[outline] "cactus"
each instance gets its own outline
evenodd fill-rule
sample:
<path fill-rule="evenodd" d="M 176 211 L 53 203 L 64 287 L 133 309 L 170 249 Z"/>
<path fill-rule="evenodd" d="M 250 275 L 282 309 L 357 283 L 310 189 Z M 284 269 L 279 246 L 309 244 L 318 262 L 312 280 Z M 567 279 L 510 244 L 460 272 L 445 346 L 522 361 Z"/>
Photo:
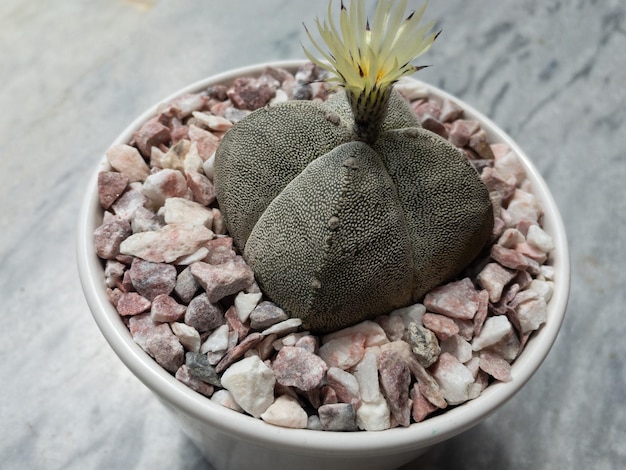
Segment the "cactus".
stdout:
<path fill-rule="evenodd" d="M 431 289 L 457 276 L 479 253 L 491 235 L 493 214 L 488 191 L 463 153 L 440 136 L 422 128 L 410 107 L 393 87 L 399 78 L 420 69 L 410 62 L 429 48 L 437 35 L 426 35 L 433 25 L 418 27 L 425 7 L 405 18 L 406 0 L 393 10 L 391 1 L 379 1 L 371 27 L 365 19 L 362 2 L 353 0 L 349 8 L 341 5 L 339 30 L 332 20 L 316 24 L 330 52 L 326 53 L 310 36 L 314 46 L 321 51 L 327 62 L 321 62 L 304 49 L 310 60 L 332 72 L 340 90 L 325 102 L 293 101 L 259 109 L 233 126 L 225 135 L 217 151 L 215 161 L 215 189 L 230 234 L 254 273 L 263 293 L 291 315 L 302 319 L 305 327 L 317 333 L 330 332 L 416 302 Z"/>

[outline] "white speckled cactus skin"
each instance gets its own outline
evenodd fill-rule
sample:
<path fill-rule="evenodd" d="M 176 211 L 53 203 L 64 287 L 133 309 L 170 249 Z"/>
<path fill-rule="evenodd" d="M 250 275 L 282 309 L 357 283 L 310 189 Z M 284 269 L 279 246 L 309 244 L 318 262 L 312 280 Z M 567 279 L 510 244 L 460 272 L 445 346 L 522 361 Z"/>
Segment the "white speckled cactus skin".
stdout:
<path fill-rule="evenodd" d="M 235 125 L 224 137 L 215 158 L 215 186 L 218 200 L 230 233 L 252 269 L 264 294 L 292 315 L 300 318 L 311 331 L 322 333 L 345 327 L 417 301 L 429 290 L 457 275 L 477 256 L 490 236 L 493 224 L 493 212 L 487 189 L 466 157 L 446 140 L 422 128 L 407 103 L 393 90 L 384 122 L 375 142 L 369 144 L 356 138 L 350 105 L 343 92 L 324 103 L 294 101 L 256 111 Z"/>

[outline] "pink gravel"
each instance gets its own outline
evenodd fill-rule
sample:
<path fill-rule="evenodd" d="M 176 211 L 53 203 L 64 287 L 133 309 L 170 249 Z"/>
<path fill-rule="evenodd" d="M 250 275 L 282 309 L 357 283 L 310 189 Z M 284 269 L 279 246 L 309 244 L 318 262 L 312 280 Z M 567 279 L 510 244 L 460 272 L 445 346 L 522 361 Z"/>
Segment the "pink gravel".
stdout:
<path fill-rule="evenodd" d="M 495 218 L 492 247 L 458 278 L 433 290 L 420 303 L 318 338 L 302 328 L 300 319 L 290 319 L 285 311 L 262 296 L 251 271 L 228 237 L 213 187 L 212 158 L 224 132 L 252 110 L 289 98 L 325 99 L 326 90 L 315 67 L 307 63 L 294 76 L 285 70 L 267 69 L 260 78 L 241 78 L 230 87 L 218 86 L 199 93 L 185 95 L 159 107 L 158 114 L 138 129 L 129 144 L 114 146 L 106 153 L 112 169 L 99 173 L 98 194 L 104 213 L 102 223 L 94 232 L 96 253 L 103 261 L 107 294 L 128 326 L 133 339 L 167 371 L 195 391 L 238 412 L 244 412 L 275 425 L 338 431 L 349 431 L 407 426 L 474 398 L 492 382 L 512 380 L 512 365 L 531 334 L 547 321 L 547 306 L 554 281 L 549 259 L 554 243 L 541 227 L 541 207 L 526 185 L 524 168 L 506 144 L 490 143 L 478 122 L 464 118 L 463 109 L 451 100 L 431 100 L 417 82 L 403 79 L 396 88 L 410 100 L 422 125 L 458 146 L 471 159 L 493 196 Z"/>

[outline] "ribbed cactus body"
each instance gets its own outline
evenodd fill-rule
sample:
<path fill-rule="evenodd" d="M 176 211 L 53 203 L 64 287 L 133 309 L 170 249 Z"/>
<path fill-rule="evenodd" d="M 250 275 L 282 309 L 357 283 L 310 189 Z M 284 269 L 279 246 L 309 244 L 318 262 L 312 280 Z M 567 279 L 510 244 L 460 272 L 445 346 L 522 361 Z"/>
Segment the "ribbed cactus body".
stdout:
<path fill-rule="evenodd" d="M 235 125 L 225 136 L 215 156 L 215 186 L 219 203 L 230 233 L 252 269 L 263 292 L 292 315 L 303 319 L 305 326 L 315 332 L 329 332 L 376 316 L 419 300 L 426 292 L 455 276 L 476 257 L 491 234 L 493 218 L 489 194 L 474 168 L 460 151 L 444 139 L 422 128 L 407 103 L 394 90 L 377 141 L 370 145 L 355 139 L 351 108 L 342 92 L 325 102 L 290 102 L 256 111 Z"/>

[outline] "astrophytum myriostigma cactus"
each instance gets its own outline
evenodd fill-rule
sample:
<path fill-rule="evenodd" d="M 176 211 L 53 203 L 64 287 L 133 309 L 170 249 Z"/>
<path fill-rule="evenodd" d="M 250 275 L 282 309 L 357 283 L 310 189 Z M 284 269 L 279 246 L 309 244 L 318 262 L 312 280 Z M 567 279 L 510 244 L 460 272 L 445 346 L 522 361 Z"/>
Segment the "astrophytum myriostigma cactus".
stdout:
<path fill-rule="evenodd" d="M 418 301 L 426 292 L 458 275 L 479 253 L 492 233 L 493 215 L 488 191 L 463 153 L 441 137 L 421 127 L 411 108 L 393 88 L 398 79 L 419 69 L 410 62 L 429 48 L 436 36 L 429 32 L 433 25 L 419 26 L 424 8 L 405 17 L 406 0 L 394 8 L 393 1 L 379 1 L 371 23 L 365 18 L 363 2 L 353 0 L 349 8 L 341 4 L 339 29 L 332 20 L 316 24 L 329 51 L 325 54 L 312 37 L 313 45 L 323 53 L 324 63 L 306 53 L 318 65 L 328 69 L 341 90 L 325 102 L 293 101 L 255 111 L 232 127 L 223 138 L 215 157 L 215 189 L 228 230 L 254 272 L 263 293 L 293 316 L 301 318 L 305 327 L 319 333 L 336 330 Z"/>

